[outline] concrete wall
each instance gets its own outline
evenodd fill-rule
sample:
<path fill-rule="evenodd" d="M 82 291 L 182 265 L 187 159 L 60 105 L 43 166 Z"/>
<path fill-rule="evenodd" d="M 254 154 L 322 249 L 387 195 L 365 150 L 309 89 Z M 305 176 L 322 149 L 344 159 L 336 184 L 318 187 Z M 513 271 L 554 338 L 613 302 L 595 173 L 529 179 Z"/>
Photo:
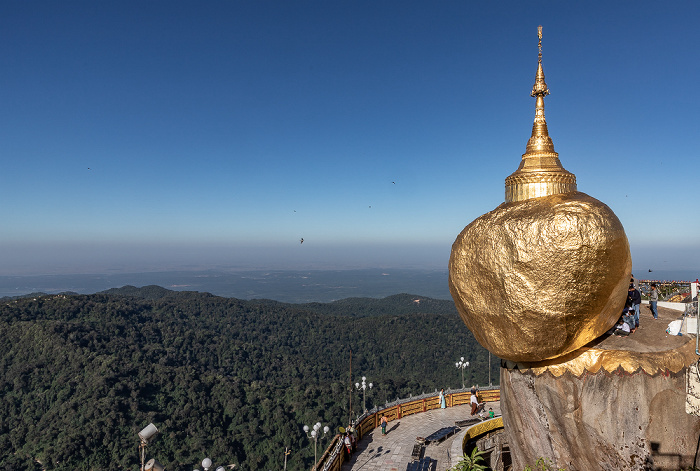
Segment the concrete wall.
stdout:
<path fill-rule="evenodd" d="M 684 312 L 685 310 L 686 303 L 669 302 L 663 301 L 658 301 L 657 306 L 666 308 L 677 311 Z M 649 301 L 643 299 L 642 304 L 649 304 Z"/>

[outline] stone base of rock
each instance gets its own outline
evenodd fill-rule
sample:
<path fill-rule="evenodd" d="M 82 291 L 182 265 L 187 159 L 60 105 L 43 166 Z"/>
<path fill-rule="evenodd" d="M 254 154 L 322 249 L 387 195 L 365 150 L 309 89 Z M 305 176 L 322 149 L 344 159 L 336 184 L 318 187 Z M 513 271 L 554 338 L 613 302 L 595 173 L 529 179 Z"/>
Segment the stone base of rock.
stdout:
<path fill-rule="evenodd" d="M 700 456 L 696 456 L 700 439 L 700 408 L 696 406 L 700 398 L 700 386 L 694 336 L 670 336 L 665 331 L 668 322 L 677 318 L 678 314 L 665 309 L 659 309 L 659 319 L 655 320 L 643 309 L 638 331 L 628 337 L 604 336 L 575 352 L 559 359 L 530 364 L 505 362 L 501 371 L 501 409 L 515 471 L 543 459 L 557 469 L 577 470 L 677 470 L 700 466 Z"/>
<path fill-rule="evenodd" d="M 692 375 L 697 373 L 694 337 L 672 337 L 664 334 L 665 324 L 653 320 L 646 322 L 648 333 L 624 338 L 606 337 L 558 363 L 524 365 L 505 362 L 501 370 L 501 408 L 515 471 L 520 470 L 542 458 L 555 469 L 564 468 L 568 471 L 601 470 L 678 470 L 692 468 L 700 437 L 700 417 L 687 405 L 697 382 Z M 700 465 L 699 455 L 695 466 Z"/>
<path fill-rule="evenodd" d="M 641 371 L 632 375 L 622 372 L 608 373 L 604 371 L 579 377 L 568 375 L 556 378 L 548 374 L 541 376 L 503 368 L 501 374 L 502 411 L 515 470 L 523 469 L 542 458 L 568 470 L 636 470 L 659 469 L 678 470 L 692 467 L 700 431 L 700 418 L 686 413 L 686 381 L 687 369 L 675 374 L 651 376 Z"/>

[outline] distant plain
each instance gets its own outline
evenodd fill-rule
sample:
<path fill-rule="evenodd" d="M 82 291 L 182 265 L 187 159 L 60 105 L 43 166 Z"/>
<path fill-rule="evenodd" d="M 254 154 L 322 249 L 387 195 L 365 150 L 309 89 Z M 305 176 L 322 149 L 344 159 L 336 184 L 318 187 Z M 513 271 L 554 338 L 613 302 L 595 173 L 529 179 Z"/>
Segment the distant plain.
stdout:
<path fill-rule="evenodd" d="M 219 296 L 243 299 L 269 299 L 290 303 L 329 302 L 350 297 L 362 297 L 381 298 L 395 294 L 406 293 L 441 299 L 450 299 L 447 270 L 390 269 L 363 269 L 359 270 L 282 270 L 260 271 L 177 271 L 109 274 L 36 275 L 32 276 L 0 276 L 0 297 L 24 295 L 34 293 L 54 294 L 64 292 L 90 294 L 127 285 L 137 286 L 156 285 L 172 290 L 207 292 Z M 693 281 L 699 273 L 688 271 L 655 271 L 651 273 L 640 270 L 637 275 L 640 279 L 675 280 Z"/>
<path fill-rule="evenodd" d="M 0 276 L 0 296 L 18 296 L 33 293 L 54 294 L 64 292 L 72 292 L 80 294 L 90 294 L 113 288 L 129 285 L 137 286 L 156 285 L 172 290 L 207 292 L 219 296 L 243 299 L 270 299 L 282 302 L 298 303 L 315 302 L 329 302 L 350 297 L 369 297 L 378 298 L 401 293 L 417 294 L 438 299 L 450 299 L 447 283 L 447 270 L 366 269 L 360 270 L 260 271 L 223 272 L 215 271 L 190 271 L 119 274 L 16 276 Z"/>

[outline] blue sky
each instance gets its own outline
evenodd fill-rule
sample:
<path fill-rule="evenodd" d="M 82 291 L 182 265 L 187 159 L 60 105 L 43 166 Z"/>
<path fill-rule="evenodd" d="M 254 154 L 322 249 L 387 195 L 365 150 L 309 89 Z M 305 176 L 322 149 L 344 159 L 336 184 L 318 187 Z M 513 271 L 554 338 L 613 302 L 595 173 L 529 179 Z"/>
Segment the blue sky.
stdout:
<path fill-rule="evenodd" d="M 553 2 L 253 1 L 0 2 L 0 219 L 0 275 L 223 267 L 272 268 L 446 267 L 452 242 L 465 225 L 504 202 L 504 179 L 517 168 L 531 130 L 535 103 L 529 95 L 537 66 L 537 25 L 544 25 L 543 64 L 551 95 L 546 98 L 546 117 L 555 147 L 565 168 L 577 175 L 578 189 L 608 204 L 622 221 L 631 245 L 635 269 L 700 269 L 699 160 L 700 3 L 688 1 Z"/>

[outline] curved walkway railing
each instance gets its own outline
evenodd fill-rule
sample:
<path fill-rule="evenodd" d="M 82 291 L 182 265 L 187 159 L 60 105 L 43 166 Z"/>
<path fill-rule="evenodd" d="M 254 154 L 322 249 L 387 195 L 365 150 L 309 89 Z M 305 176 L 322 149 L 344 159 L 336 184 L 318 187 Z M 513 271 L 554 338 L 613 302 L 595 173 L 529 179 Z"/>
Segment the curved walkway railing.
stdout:
<path fill-rule="evenodd" d="M 361 440 L 363 436 L 378 427 L 382 414 L 390 422 L 407 416 L 440 408 L 438 391 L 431 393 L 425 393 L 421 395 L 404 399 L 399 399 L 382 407 L 377 406 L 361 415 L 356 421 L 357 440 Z M 311 470 L 334 471 L 340 471 L 342 464 L 347 458 L 341 435 L 336 435 L 331 442 L 320 459 Z M 455 390 L 448 390 L 445 394 L 447 407 L 469 404 L 471 400 L 471 392 L 469 388 Z M 495 402 L 500 400 L 500 387 L 477 388 L 482 402 Z"/>

